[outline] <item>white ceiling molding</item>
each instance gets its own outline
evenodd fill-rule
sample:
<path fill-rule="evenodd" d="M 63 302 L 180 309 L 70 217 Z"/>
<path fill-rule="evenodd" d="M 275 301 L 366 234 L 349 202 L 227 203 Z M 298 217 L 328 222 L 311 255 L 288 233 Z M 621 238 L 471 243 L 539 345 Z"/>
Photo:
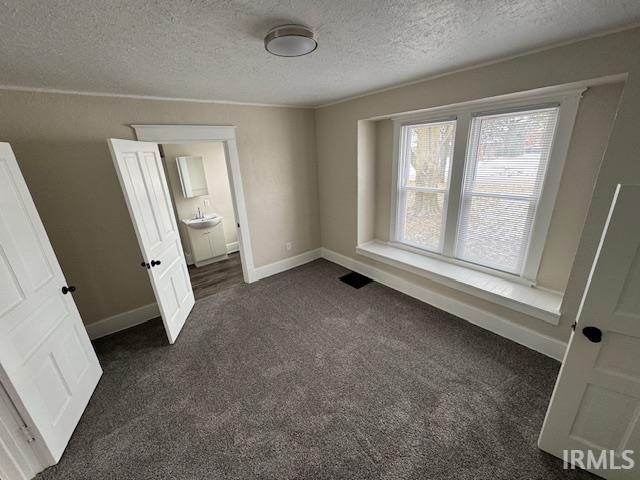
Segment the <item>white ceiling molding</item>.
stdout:
<path fill-rule="evenodd" d="M 303 109 L 314 108 L 313 106 L 258 103 L 233 101 L 170 97 L 112 93 L 81 91 L 46 88 L 25 87 L 10 85 L 0 85 L 0 90 L 11 91 L 17 91 L 39 93 L 103 97 L 124 98 L 143 100 L 184 102 L 243 106 L 256 107 L 283 108 L 290 108 Z"/>
<path fill-rule="evenodd" d="M 511 101 L 517 104 L 524 98 L 531 100 L 538 98 L 544 98 L 554 95 L 558 96 L 575 94 L 577 92 L 581 93 L 588 88 L 608 84 L 625 82 L 628 77 L 628 73 L 623 73 L 563 84 L 552 85 L 524 91 L 518 91 L 490 97 L 486 97 L 458 102 L 450 104 L 434 106 L 411 111 L 397 112 L 361 119 L 368 121 L 390 120 L 399 121 L 406 121 L 415 118 L 423 118 L 427 115 L 434 115 L 440 112 L 460 108 L 467 108 L 471 110 L 478 106 L 489 103 L 503 102 L 507 104 Z"/>
<path fill-rule="evenodd" d="M 2 32 L 0 84 L 12 89 L 27 88 L 45 92 L 265 106 L 312 106 L 325 105 L 440 75 L 471 68 L 638 25 L 640 21 L 640 3 L 636 0 L 598 1 L 558 0 L 488 0 L 482 3 L 440 2 L 433 0 L 397 2 L 391 10 L 386 0 L 370 0 L 363 9 L 361 2 L 337 2 L 333 0 L 300 0 L 292 3 L 275 0 L 248 0 L 193 2 L 162 0 L 151 2 L 123 2 L 117 10 L 103 0 L 68 0 L 64 2 L 28 2 L 21 0 L 5 0 L 0 6 L 0 28 Z M 264 36 L 272 27 L 288 21 L 307 24 L 317 35 L 319 47 L 309 55 L 295 58 L 276 57 L 264 50 Z"/>

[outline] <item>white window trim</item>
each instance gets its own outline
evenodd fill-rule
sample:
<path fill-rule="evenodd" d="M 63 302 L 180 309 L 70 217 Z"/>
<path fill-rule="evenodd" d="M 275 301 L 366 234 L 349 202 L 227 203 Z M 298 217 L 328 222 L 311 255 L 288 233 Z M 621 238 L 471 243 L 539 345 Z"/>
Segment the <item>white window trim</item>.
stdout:
<path fill-rule="evenodd" d="M 477 264 L 472 263 L 452 257 L 448 257 L 434 252 L 429 251 L 403 243 L 395 241 L 390 241 L 385 243 L 387 246 L 428 257 L 453 265 L 455 265 L 491 275 L 498 278 L 503 278 L 515 283 L 530 286 L 535 286 L 535 283 L 529 280 L 504 271 L 497 270 Z M 377 242 L 383 244 L 385 242 Z"/>
<path fill-rule="evenodd" d="M 473 296 L 544 321 L 553 325 L 558 325 L 560 320 L 563 297 L 562 293 L 538 287 L 527 286 L 491 273 L 487 273 L 458 264 L 453 264 L 440 258 L 415 253 L 376 241 L 372 241 L 359 245 L 356 249 L 356 253 L 363 256 L 422 277 Z"/>
<path fill-rule="evenodd" d="M 448 202 L 444 215 L 443 255 L 415 248 L 422 253 L 441 260 L 484 272 L 491 272 L 499 277 L 505 277 L 519 283 L 535 285 L 565 162 L 580 100 L 587 87 L 580 87 L 559 87 L 550 91 L 546 89 L 544 93 L 537 91 L 521 93 L 470 101 L 450 106 L 428 109 L 418 113 L 394 116 L 392 178 L 390 224 L 389 238 L 392 245 L 412 251 L 414 248 L 399 241 L 400 221 L 398 197 L 400 177 L 398 168 L 402 159 L 401 144 L 401 134 L 403 126 L 447 120 L 457 119 L 454 153 L 451 169 Z M 549 160 L 527 250 L 521 275 L 505 273 L 453 258 L 458 225 L 462 184 L 471 117 L 487 113 L 541 107 L 550 105 L 560 106 Z"/>

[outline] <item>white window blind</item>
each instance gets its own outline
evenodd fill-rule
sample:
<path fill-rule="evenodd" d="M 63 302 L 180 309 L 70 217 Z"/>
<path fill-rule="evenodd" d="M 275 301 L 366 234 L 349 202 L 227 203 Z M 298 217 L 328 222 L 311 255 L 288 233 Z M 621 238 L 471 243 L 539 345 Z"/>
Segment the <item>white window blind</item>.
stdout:
<path fill-rule="evenodd" d="M 403 146 L 399 172 L 398 225 L 399 240 L 407 244 L 431 251 L 441 253 L 446 209 L 455 136 L 456 120 L 416 125 L 404 126 L 401 133 Z"/>
<path fill-rule="evenodd" d="M 455 252 L 456 258 L 510 273 L 520 274 L 525 260 L 552 146 L 559 108 L 553 107 L 524 111 L 477 116 L 472 119 L 466 154 L 465 170 Z"/>

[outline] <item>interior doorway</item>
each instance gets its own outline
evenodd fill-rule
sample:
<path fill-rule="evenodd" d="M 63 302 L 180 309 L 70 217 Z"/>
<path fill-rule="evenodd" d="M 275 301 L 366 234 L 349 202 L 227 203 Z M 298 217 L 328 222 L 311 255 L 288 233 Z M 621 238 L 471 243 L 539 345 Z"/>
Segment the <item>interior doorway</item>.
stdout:
<path fill-rule="evenodd" d="M 214 144 L 222 146 L 226 166 L 229 189 L 231 196 L 237 238 L 238 256 L 233 258 L 242 265 L 242 276 L 245 283 L 252 283 L 258 279 L 254 266 L 249 225 L 236 138 L 236 128 L 232 126 L 188 125 L 132 125 L 138 141 L 153 142 L 160 145 L 183 146 Z"/>
<path fill-rule="evenodd" d="M 243 283 L 242 265 L 237 232 L 237 216 L 233 202 L 224 146 L 222 142 L 199 142 L 201 143 L 159 144 L 159 150 L 162 158 L 171 197 L 195 299 L 198 300 Z"/>
<path fill-rule="evenodd" d="M 235 219 L 236 232 L 244 282 L 250 283 L 258 279 L 253 262 L 249 228 L 234 127 L 151 125 L 134 125 L 138 141 L 111 138 L 107 139 L 141 251 L 141 267 L 146 268 L 157 302 L 169 342 L 173 344 L 177 339 L 195 303 L 194 293 L 184 252 L 174 206 L 159 149 L 159 144 L 175 144 L 222 143 L 228 176 Z M 188 221 L 209 222 L 214 227 L 215 219 L 197 218 Z M 188 184 L 188 189 L 199 188 L 204 186 Z"/>

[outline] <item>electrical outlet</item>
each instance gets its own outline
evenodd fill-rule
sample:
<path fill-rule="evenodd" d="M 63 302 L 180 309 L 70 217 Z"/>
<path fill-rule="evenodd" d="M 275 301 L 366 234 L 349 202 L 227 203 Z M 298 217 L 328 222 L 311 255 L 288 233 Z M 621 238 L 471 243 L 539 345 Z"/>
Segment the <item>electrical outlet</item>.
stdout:
<path fill-rule="evenodd" d="M 287 242 L 285 245 L 285 247 L 286 251 L 290 251 L 292 248 L 292 244 L 291 242 Z"/>

